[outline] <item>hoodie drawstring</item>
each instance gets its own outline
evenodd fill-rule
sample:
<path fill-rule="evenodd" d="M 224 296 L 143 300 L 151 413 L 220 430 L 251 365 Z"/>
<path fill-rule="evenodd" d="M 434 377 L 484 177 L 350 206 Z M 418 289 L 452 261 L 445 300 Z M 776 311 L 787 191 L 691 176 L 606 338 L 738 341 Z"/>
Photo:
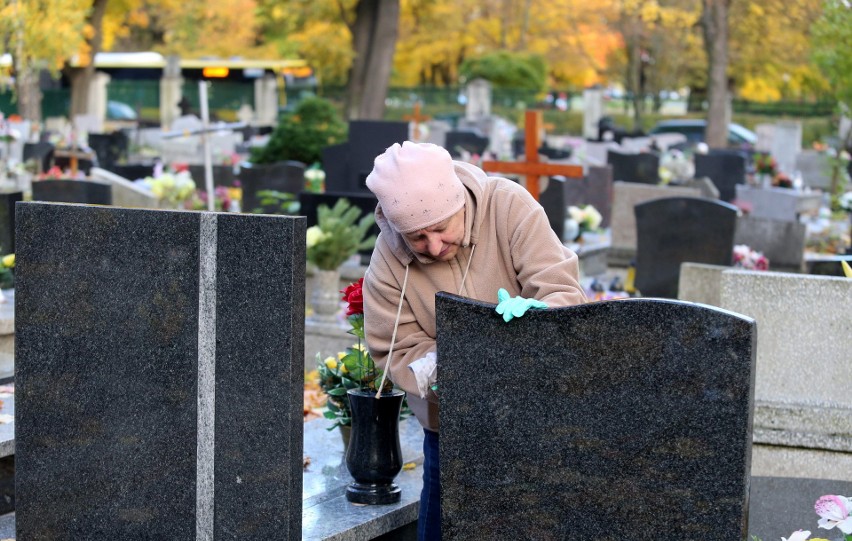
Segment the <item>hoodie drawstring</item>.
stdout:
<path fill-rule="evenodd" d="M 392 334 L 387 363 L 379 386 L 375 398 L 380 398 L 381 390 L 383 388 L 387 375 L 390 371 L 390 369 L 397 331 L 406 289 L 409 269 L 408 263 L 405 268 L 405 273 L 399 303 Z M 465 289 L 466 280 L 472 260 L 476 245 L 472 244 L 471 250 L 462 279 L 459 291 L 460 297 Z"/>
<path fill-rule="evenodd" d="M 381 391 L 383 387 L 391 366 L 392 356 L 400 317 L 406 289 L 409 269 L 409 265 L 406 265 L 404 279 L 403 283 L 396 317 L 391 340 L 388 356 L 388 360 L 385 367 L 380 384 L 377 389 L 376 398 L 380 398 Z"/>

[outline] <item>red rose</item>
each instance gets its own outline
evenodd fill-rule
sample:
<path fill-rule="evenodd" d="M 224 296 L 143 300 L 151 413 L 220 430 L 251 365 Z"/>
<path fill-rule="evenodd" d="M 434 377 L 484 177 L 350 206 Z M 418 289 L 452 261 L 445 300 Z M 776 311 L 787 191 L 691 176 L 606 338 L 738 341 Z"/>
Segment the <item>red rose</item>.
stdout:
<path fill-rule="evenodd" d="M 348 303 L 348 306 L 346 314 L 347 316 L 363 314 L 363 301 L 362 290 L 363 278 L 360 278 L 358 281 L 351 284 L 341 291 L 342 295 L 342 299 Z"/>

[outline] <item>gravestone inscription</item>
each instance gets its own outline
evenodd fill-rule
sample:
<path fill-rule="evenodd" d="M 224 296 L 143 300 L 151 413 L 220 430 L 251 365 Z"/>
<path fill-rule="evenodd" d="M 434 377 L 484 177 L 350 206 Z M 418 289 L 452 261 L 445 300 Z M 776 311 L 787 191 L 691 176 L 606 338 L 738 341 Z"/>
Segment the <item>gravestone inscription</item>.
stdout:
<path fill-rule="evenodd" d="M 128 209 L 35 203 L 18 204 L 16 319 L 16 515 L 18 539 L 70 538 L 89 539 L 300 539 L 302 510 L 302 422 L 305 218 Z"/>
<path fill-rule="evenodd" d="M 439 292 L 436 299 L 440 387 L 442 538 L 493 541 L 521 528 L 525 539 L 583 540 L 598 539 L 693 539 L 727 541 L 746 538 L 756 331 L 754 320 L 713 308 L 674 301 L 635 299 L 592 303 L 573 307 L 531 311 L 506 325 L 492 305 Z M 470 378 L 470 366 L 477 366 L 476 377 Z"/>

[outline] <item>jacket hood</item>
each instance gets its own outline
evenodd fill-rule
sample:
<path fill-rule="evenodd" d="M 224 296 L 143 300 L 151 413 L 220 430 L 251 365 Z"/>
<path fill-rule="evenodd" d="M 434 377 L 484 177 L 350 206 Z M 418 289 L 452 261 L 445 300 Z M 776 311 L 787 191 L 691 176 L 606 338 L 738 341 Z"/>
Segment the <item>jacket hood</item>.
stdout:
<path fill-rule="evenodd" d="M 480 211 L 485 193 L 485 187 L 487 176 L 482 170 L 475 166 L 465 162 L 453 161 L 454 171 L 461 181 L 465 188 L 465 233 L 462 246 L 475 245 L 478 240 L 478 233 L 483 217 Z M 435 262 L 431 258 L 412 252 L 400 233 L 393 226 L 387 218 L 382 209 L 381 204 L 377 204 L 375 214 L 376 222 L 380 229 L 380 234 L 377 240 L 377 246 L 383 242 L 390 251 L 400 262 L 403 266 L 408 265 L 415 259 L 424 264 Z"/>

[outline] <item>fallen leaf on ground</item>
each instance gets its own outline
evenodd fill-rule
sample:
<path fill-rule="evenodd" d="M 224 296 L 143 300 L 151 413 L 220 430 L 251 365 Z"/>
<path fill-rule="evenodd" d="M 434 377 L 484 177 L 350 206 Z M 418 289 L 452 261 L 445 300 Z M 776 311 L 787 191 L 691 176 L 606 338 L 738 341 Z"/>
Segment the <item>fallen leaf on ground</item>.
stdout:
<path fill-rule="evenodd" d="M 416 464 L 413 462 L 408 462 L 410 463 L 405 463 L 402 468 L 404 470 L 412 470 L 416 468 Z"/>

